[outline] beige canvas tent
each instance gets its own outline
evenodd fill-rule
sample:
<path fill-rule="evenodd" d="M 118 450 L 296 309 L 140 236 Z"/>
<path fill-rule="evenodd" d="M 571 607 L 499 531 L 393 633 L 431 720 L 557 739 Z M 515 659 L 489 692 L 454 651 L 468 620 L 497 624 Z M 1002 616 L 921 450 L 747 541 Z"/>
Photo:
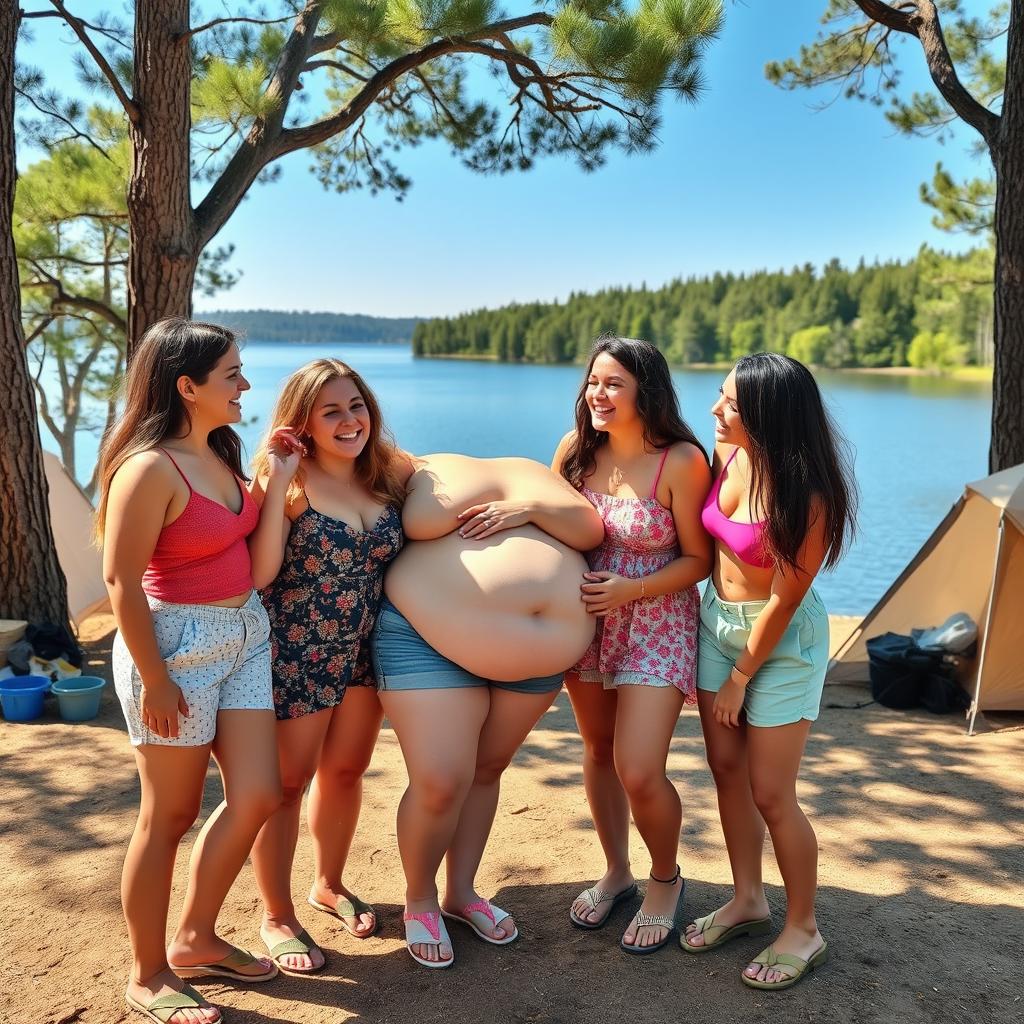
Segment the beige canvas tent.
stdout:
<path fill-rule="evenodd" d="M 973 699 L 968 713 L 971 732 L 979 710 L 1024 710 L 1024 463 L 967 485 L 963 495 L 896 581 L 835 654 L 829 673 L 829 682 L 868 681 L 867 639 L 889 631 L 909 635 L 911 628 L 937 626 L 955 612 L 967 612 L 979 625 L 978 654 L 964 683 Z"/>
<path fill-rule="evenodd" d="M 91 543 L 92 504 L 78 485 L 66 471 L 58 458 L 50 452 L 44 451 L 44 463 L 49 492 L 49 505 L 51 521 L 59 561 L 67 579 L 70 615 L 77 625 L 89 614 L 106 606 L 108 600 L 102 574 L 101 552 Z"/>

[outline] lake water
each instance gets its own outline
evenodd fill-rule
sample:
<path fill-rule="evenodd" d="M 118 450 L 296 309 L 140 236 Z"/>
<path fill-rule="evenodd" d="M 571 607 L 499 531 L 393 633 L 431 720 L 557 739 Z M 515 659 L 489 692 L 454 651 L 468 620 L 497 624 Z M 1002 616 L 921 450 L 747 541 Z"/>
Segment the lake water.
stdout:
<path fill-rule="evenodd" d="M 991 385 L 933 378 L 824 373 L 818 376 L 829 407 L 856 450 L 856 474 L 861 493 L 860 533 L 851 550 L 836 570 L 815 583 L 832 614 L 862 614 L 881 596 L 960 495 L 964 483 L 986 475 L 991 406 Z M 406 346 L 361 345 L 329 346 L 270 344 L 250 340 L 243 350 L 244 371 L 253 387 L 242 399 L 247 424 L 239 429 L 250 456 L 264 430 L 281 381 L 299 364 L 322 355 L 340 356 L 358 369 L 375 390 L 398 443 L 414 453 L 456 451 L 477 456 L 522 455 L 547 463 L 558 440 L 571 427 L 573 404 L 583 371 L 577 366 L 540 366 L 440 360 L 415 360 Z M 711 408 L 724 373 L 717 370 L 689 370 L 674 373 L 685 417 L 709 449 L 713 444 Z M 78 470 L 92 466 L 97 444 L 83 437 Z"/>

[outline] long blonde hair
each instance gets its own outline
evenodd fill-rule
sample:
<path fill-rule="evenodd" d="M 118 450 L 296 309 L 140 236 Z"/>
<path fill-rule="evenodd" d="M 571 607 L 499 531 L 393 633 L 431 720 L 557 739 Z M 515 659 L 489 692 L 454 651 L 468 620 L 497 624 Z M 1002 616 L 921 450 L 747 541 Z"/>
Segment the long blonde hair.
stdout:
<path fill-rule="evenodd" d="M 189 412 L 177 389 L 177 380 L 186 375 L 199 384 L 205 383 L 209 374 L 237 339 L 235 332 L 219 325 L 172 317 L 155 322 L 142 336 L 122 381 L 119 400 L 123 402 L 122 415 L 112 423 L 102 439 L 99 454 L 99 498 L 94 523 L 94 540 L 101 544 L 111 481 L 120 467 L 134 455 L 156 448 L 170 437 L 177 436 L 190 424 Z M 241 460 L 241 439 L 230 426 L 223 426 L 209 432 L 208 445 L 239 478 L 246 479 Z"/>
<path fill-rule="evenodd" d="M 320 358 L 302 366 L 287 379 L 275 404 L 268 429 L 253 458 L 253 472 L 257 478 L 265 480 L 269 473 L 268 443 L 270 438 L 279 428 L 288 428 L 298 435 L 302 435 L 309 455 L 313 454 L 313 443 L 306 433 L 317 398 L 322 388 L 332 380 L 346 378 L 352 381 L 366 404 L 370 420 L 370 436 L 355 462 L 355 479 L 377 500 L 383 503 L 400 505 L 405 497 L 405 488 L 400 478 L 400 463 L 397 446 L 390 432 L 384 424 L 379 404 L 372 391 L 357 371 L 341 360 L 330 358 Z M 288 500 L 293 500 L 301 493 L 304 475 L 302 464 L 289 490 Z"/>

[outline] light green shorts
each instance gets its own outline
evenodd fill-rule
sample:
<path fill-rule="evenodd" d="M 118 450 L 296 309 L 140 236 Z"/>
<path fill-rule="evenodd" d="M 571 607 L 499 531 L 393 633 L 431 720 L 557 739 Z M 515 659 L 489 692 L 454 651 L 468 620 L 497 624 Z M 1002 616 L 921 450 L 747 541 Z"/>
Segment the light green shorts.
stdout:
<path fill-rule="evenodd" d="M 747 723 L 757 727 L 779 726 L 817 718 L 828 663 L 829 625 L 826 611 L 816 592 L 810 588 L 772 653 L 747 685 L 744 706 Z M 726 602 L 719 597 L 713 584 L 709 581 L 701 603 L 697 676 L 697 689 L 716 693 L 725 682 L 748 640 L 751 629 L 768 601 Z"/>

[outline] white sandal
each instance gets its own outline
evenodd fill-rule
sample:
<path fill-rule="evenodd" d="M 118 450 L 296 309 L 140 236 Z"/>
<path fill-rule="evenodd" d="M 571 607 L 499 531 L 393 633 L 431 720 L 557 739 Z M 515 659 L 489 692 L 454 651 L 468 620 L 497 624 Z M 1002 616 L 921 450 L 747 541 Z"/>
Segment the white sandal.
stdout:
<path fill-rule="evenodd" d="M 422 966 L 433 969 L 450 967 L 454 962 L 454 950 L 440 911 L 432 911 L 412 914 L 405 910 L 403 917 L 407 948 L 413 959 Z M 411 947 L 416 944 L 435 945 L 447 944 L 452 951 L 451 957 L 445 960 L 428 960 L 416 954 Z"/>
<path fill-rule="evenodd" d="M 519 938 L 518 928 L 511 934 L 499 939 L 492 936 L 489 931 L 501 924 L 505 920 L 511 917 L 509 913 L 485 899 L 479 899 L 463 908 L 460 914 L 442 911 L 443 916 L 463 923 L 470 927 L 479 938 L 491 944 L 506 945 Z"/>

